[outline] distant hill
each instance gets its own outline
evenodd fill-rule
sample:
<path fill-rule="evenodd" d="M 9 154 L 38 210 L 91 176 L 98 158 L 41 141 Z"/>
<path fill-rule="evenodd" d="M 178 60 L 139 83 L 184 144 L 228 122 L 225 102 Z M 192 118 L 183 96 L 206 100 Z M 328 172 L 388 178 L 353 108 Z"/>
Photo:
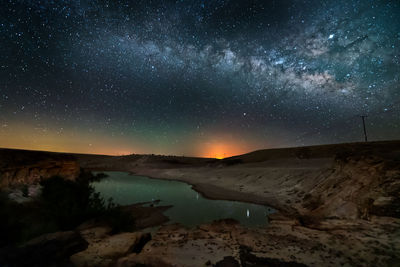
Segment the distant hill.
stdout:
<path fill-rule="evenodd" d="M 363 154 L 364 155 L 370 152 L 376 155 L 385 155 L 394 153 L 396 151 L 400 151 L 400 140 L 396 140 L 392 141 L 368 142 L 349 143 L 325 145 L 286 148 L 268 149 L 259 150 L 245 154 L 231 157 L 221 160 L 224 162 L 235 161 L 244 163 L 259 162 L 276 159 L 289 158 L 298 158 L 302 159 L 311 158 L 324 158 L 345 156 L 343 154 L 355 156 Z"/>

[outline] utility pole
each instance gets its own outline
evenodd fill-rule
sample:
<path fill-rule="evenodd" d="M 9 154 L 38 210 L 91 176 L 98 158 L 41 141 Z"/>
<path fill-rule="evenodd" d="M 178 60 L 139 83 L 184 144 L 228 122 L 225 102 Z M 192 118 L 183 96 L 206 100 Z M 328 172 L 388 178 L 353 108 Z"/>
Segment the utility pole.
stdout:
<path fill-rule="evenodd" d="M 363 126 L 365 141 L 366 142 L 368 142 L 367 133 L 365 123 L 365 118 L 369 116 L 363 115 L 359 116 L 362 118 Z"/>

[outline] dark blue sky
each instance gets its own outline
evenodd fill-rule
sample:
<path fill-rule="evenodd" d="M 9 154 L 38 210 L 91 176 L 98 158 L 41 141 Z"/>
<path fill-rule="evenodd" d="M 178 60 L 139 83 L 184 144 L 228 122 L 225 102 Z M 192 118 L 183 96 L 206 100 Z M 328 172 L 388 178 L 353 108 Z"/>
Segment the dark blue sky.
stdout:
<path fill-rule="evenodd" d="M 304 1 L 287 0 L 199 1 L 10 1 L 3 3 L 0 12 L 0 146 L 65 151 L 104 153 L 154 153 L 196 155 L 232 154 L 245 152 L 259 148 L 345 142 L 362 140 L 361 114 L 369 115 L 367 125 L 371 140 L 398 139 L 400 134 L 400 1 Z"/>

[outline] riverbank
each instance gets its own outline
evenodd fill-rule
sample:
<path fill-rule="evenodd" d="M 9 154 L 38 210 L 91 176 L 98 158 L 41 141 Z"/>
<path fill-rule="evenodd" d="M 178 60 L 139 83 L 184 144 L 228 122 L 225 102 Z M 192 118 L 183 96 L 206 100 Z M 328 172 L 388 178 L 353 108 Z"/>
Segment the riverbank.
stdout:
<path fill-rule="evenodd" d="M 190 184 L 205 196 L 209 198 L 245 201 L 271 206 L 290 216 L 312 216 L 320 218 L 355 218 L 368 217 L 370 212 L 380 216 L 398 216 L 400 212 L 399 206 L 392 209 L 396 214 L 386 214 L 391 206 L 395 204 L 400 190 L 398 182 L 400 145 L 399 140 L 390 142 L 359 143 L 258 151 L 244 155 L 222 160 L 202 159 L 197 162 L 176 156 L 174 160 L 151 155 L 118 157 L 78 157 L 78 161 L 82 167 L 94 170 L 125 171 L 140 175 L 162 179 L 168 179 L 182 181 Z M 386 208 L 381 207 L 386 204 Z"/>
<path fill-rule="evenodd" d="M 337 266 L 342 263 L 351 266 L 391 266 L 400 260 L 400 194 L 400 142 L 378 142 L 376 143 L 362 143 L 260 151 L 228 159 L 205 163 L 199 166 L 175 163 L 167 166 L 159 164 L 151 157 L 142 157 L 140 161 L 133 161 L 123 164 L 119 161 L 120 170 L 128 171 L 135 174 L 161 179 L 177 180 L 191 184 L 196 191 L 211 199 L 235 200 L 267 205 L 278 210 L 280 214 L 271 217 L 271 224 L 264 229 L 257 230 L 258 235 L 269 237 L 249 247 L 258 253 L 260 244 L 264 245 L 274 235 L 277 241 L 275 245 L 276 254 L 269 251 L 259 254 L 263 257 L 270 257 L 286 262 L 292 261 L 310 266 Z M 175 245 L 166 242 L 159 247 L 166 249 Z M 289 254 L 285 252 L 289 243 L 292 248 Z M 309 243 L 314 244 L 309 254 L 307 247 Z M 244 239 L 253 239 L 245 233 Z M 96 168 L 101 168 L 101 163 L 97 162 Z M 226 226 L 224 231 L 233 232 Z M 190 231 L 184 234 L 190 236 Z"/>
<path fill-rule="evenodd" d="M 391 231 L 398 231 L 399 224 L 391 220 L 377 221 L 362 221 L 347 223 L 340 221 L 332 222 L 324 229 L 315 229 L 301 226 L 290 220 L 277 218 L 264 228 L 246 228 L 233 221 L 227 220 L 202 225 L 194 229 L 187 229 L 178 225 L 170 225 L 162 227 L 153 235 L 151 240 L 144 246 L 140 254 L 131 254 L 121 258 L 117 261 L 116 266 L 135 266 L 135 264 L 147 264 L 147 266 L 224 266 L 219 264 L 229 261 L 232 265 L 227 266 L 395 266 L 399 261 L 398 253 L 399 247 L 395 235 L 387 236 Z"/>
<path fill-rule="evenodd" d="M 280 212 L 271 216 L 269 225 L 261 228 L 249 229 L 234 223 L 218 222 L 189 229 L 177 225 L 163 227 L 156 232 L 139 253 L 127 252 L 114 261 L 117 266 L 130 266 L 134 263 L 147 264 L 154 266 L 203 266 L 207 264 L 216 264 L 224 259 L 249 264 L 283 263 L 298 264 L 292 266 L 396 266 L 400 259 L 400 141 L 360 143 L 258 151 L 224 160 L 144 155 L 118 156 L 73 155 L 80 167 L 90 170 L 103 171 L 122 171 L 160 179 L 176 180 L 192 184 L 193 188 L 208 198 L 243 201 L 266 205 L 274 208 Z"/>

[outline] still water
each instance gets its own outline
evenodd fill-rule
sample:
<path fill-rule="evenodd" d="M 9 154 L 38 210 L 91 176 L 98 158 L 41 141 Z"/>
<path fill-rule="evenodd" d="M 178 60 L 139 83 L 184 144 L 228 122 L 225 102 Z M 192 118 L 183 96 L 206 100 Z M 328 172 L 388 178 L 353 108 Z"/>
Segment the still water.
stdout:
<path fill-rule="evenodd" d="M 109 176 L 99 182 L 92 183 L 96 191 L 101 193 L 105 199 L 112 197 L 115 203 L 124 205 L 157 200 L 161 200 L 158 205 L 173 205 L 173 208 L 167 210 L 164 214 L 169 217 L 171 223 L 180 223 L 187 226 L 193 226 L 219 219 L 232 218 L 247 226 L 259 226 L 266 225 L 268 220 L 267 215 L 274 212 L 274 209 L 264 206 L 242 202 L 221 200 L 212 200 L 204 198 L 187 184 L 182 182 L 156 179 L 152 179 L 145 177 L 132 175 L 122 172 L 105 172 Z"/>

